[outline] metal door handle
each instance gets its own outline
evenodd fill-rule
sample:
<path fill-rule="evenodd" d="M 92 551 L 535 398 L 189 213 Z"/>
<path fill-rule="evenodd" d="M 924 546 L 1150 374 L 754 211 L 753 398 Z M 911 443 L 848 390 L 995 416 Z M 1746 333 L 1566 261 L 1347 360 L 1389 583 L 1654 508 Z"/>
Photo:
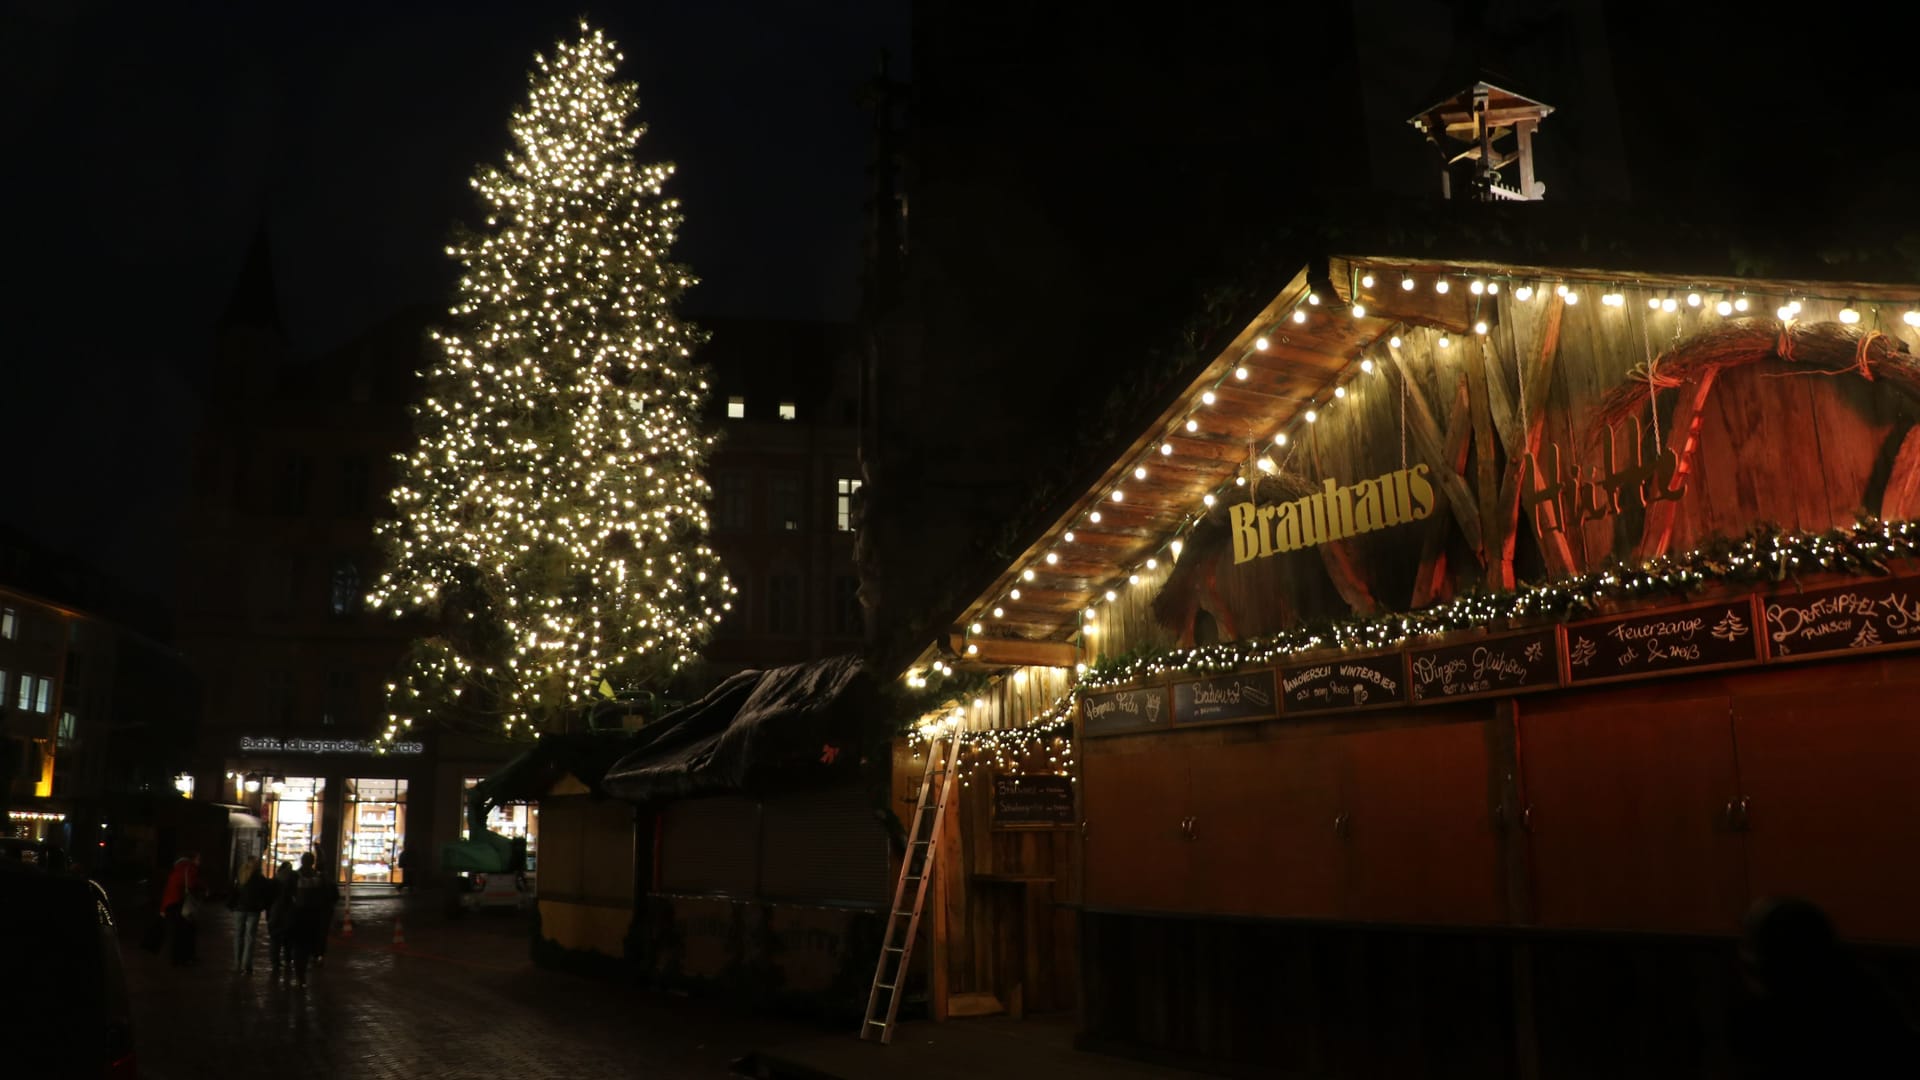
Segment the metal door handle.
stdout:
<path fill-rule="evenodd" d="M 1190 816 L 1187 820 L 1187 837 L 1189 841 L 1197 841 L 1197 816 Z"/>
<path fill-rule="evenodd" d="M 1333 824 L 1334 834 L 1344 839 L 1350 835 L 1350 814 L 1343 812 L 1335 817 Z"/>

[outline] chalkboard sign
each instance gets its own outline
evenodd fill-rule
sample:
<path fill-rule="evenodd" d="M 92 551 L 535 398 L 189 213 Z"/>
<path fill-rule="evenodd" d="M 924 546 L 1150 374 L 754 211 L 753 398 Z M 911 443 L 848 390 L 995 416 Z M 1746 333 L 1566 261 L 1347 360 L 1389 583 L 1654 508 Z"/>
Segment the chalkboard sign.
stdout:
<path fill-rule="evenodd" d="M 1768 647 L 1773 660 L 1790 660 L 1891 648 L 1920 641 L 1920 579 L 1867 581 L 1800 593 L 1765 597 L 1762 601 Z"/>
<path fill-rule="evenodd" d="M 1034 825 L 1070 825 L 1076 820 L 1073 782 L 1069 777 L 1052 775 L 1030 775 L 1026 776 L 995 776 L 993 788 L 993 821 L 996 826 Z"/>
<path fill-rule="evenodd" d="M 1199 680 L 1173 683 L 1173 723 L 1180 724 L 1257 719 L 1277 716 L 1278 710 L 1274 671 L 1268 669 L 1255 672 L 1217 676 Z"/>
<path fill-rule="evenodd" d="M 1315 663 L 1292 665 L 1279 669 L 1284 713 L 1288 715 L 1376 707 L 1403 703 L 1406 699 L 1406 683 L 1401 654 L 1330 659 Z"/>
<path fill-rule="evenodd" d="M 1082 702 L 1085 734 L 1090 737 L 1160 729 L 1168 726 L 1167 694 L 1164 687 L 1154 686 L 1118 690 L 1085 695 Z"/>
<path fill-rule="evenodd" d="M 1409 654 L 1409 693 L 1415 704 L 1497 695 L 1513 694 L 1555 688 L 1560 682 L 1560 653 L 1558 628 L 1548 628 L 1528 633 L 1413 650 Z"/>
<path fill-rule="evenodd" d="M 1570 683 L 1581 684 L 1684 673 L 1757 662 L 1759 654 L 1752 599 L 1746 596 L 1733 601 L 1641 613 L 1568 626 L 1567 646 Z"/>

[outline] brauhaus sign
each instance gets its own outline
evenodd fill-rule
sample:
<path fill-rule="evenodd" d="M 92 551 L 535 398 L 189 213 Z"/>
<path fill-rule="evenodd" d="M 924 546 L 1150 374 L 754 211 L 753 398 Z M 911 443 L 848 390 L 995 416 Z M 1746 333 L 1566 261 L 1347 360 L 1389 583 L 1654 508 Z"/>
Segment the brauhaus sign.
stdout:
<path fill-rule="evenodd" d="M 1436 496 L 1429 475 L 1429 466 L 1423 463 L 1351 485 L 1340 485 L 1331 479 L 1324 480 L 1324 489 L 1291 501 L 1259 506 L 1250 501 L 1232 506 L 1229 511 L 1235 563 L 1307 548 L 1388 527 L 1419 521 L 1431 516 Z"/>
<path fill-rule="evenodd" d="M 312 754 L 316 755 L 335 754 L 371 755 L 380 751 L 376 743 L 368 740 L 334 738 L 314 739 L 295 737 L 274 737 L 242 736 L 239 741 L 239 750 L 244 753 Z M 424 744 L 419 742 L 395 742 L 386 748 L 387 754 L 416 755 L 424 752 Z"/>

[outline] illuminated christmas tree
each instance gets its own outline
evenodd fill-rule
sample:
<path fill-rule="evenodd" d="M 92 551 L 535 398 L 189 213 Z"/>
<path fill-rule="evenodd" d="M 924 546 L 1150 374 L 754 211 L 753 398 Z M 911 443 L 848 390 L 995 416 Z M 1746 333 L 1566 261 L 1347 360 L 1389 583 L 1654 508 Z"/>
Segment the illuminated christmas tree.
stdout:
<path fill-rule="evenodd" d="M 554 729 L 605 690 L 661 690 L 694 659 L 735 594 L 710 547 L 703 462 L 714 439 L 701 422 L 708 385 L 691 352 L 704 336 L 675 316 L 675 303 L 694 278 L 666 257 L 681 221 L 678 201 L 661 195 L 671 164 L 636 165 L 635 87 L 611 80 L 621 56 L 603 34 L 582 24 L 579 37 L 534 60 L 529 100 L 511 118 L 512 147 L 503 167 L 483 166 L 471 182 L 484 204 L 484 227 L 461 234 L 447 251 L 463 268 L 456 299 L 415 412 L 416 447 L 400 457 L 394 518 L 377 526 L 387 560 L 368 603 L 395 616 L 425 612 L 434 635 L 417 641 L 389 695 L 388 742 L 422 719 L 533 736 Z"/>

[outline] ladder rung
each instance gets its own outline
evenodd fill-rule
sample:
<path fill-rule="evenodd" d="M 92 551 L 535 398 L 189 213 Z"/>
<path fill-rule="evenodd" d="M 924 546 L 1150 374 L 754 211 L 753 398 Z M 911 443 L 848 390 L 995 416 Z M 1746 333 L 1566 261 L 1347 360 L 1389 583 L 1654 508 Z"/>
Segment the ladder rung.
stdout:
<path fill-rule="evenodd" d="M 905 951 L 903 947 L 896 947 L 889 946 L 883 947 L 883 951 L 896 953 L 900 953 Z"/>
<path fill-rule="evenodd" d="M 891 991 L 897 988 L 895 984 L 888 984 L 880 983 L 876 985 L 881 989 Z"/>
<path fill-rule="evenodd" d="M 868 1020 L 868 1025 L 875 1026 L 886 1027 L 887 1025 L 884 1021 L 874 1020 Z"/>
<path fill-rule="evenodd" d="M 892 913 L 896 916 L 902 916 L 911 917 L 914 913 L 910 911 L 896 911 Z"/>

